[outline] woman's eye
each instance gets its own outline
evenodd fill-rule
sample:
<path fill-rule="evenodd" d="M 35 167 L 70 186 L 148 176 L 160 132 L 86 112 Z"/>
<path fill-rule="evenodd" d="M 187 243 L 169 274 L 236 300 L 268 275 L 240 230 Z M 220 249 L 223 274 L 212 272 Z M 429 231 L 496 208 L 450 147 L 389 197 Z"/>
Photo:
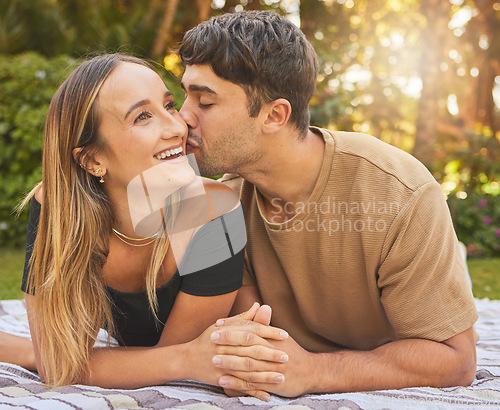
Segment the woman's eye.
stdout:
<path fill-rule="evenodd" d="M 134 123 L 135 123 L 149 119 L 151 116 L 150 112 L 144 111 L 140 113 L 134 121 Z"/>
<path fill-rule="evenodd" d="M 214 104 L 205 104 L 199 103 L 199 107 L 203 109 L 208 108 Z"/>

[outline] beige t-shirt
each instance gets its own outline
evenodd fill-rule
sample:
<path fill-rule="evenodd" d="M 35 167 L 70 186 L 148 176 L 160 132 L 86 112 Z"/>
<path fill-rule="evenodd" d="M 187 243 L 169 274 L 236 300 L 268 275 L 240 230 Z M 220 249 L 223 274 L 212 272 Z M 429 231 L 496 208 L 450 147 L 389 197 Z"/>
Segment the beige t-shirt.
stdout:
<path fill-rule="evenodd" d="M 244 285 L 257 285 L 264 303 L 273 307 L 272 324 L 287 330 L 301 346 L 311 351 L 320 352 L 330 351 L 339 346 L 350 349 L 369 350 L 396 339 L 417 338 L 443 341 L 471 327 L 478 316 L 448 208 L 440 186 L 423 165 L 410 155 L 373 137 L 359 133 L 335 132 L 311 128 L 325 139 L 324 159 L 318 179 L 309 200 L 294 217 L 283 223 L 273 223 L 262 216 L 262 196 L 253 185 L 234 175 L 227 175 L 221 180 L 240 194 L 245 214 L 248 239 Z"/>

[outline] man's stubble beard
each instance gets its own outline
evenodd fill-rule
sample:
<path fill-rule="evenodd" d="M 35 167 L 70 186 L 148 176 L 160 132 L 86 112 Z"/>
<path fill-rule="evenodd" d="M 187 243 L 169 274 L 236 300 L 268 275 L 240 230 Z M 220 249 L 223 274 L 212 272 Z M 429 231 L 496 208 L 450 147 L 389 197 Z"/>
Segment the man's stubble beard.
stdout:
<path fill-rule="evenodd" d="M 210 146 L 210 153 L 206 153 L 204 141 L 197 135 L 191 132 L 190 137 L 199 144 L 198 149 L 201 155 L 197 159 L 200 174 L 204 176 L 213 176 L 228 173 L 234 173 L 239 174 L 249 169 L 263 157 L 259 148 L 250 139 L 253 135 L 251 131 L 247 129 L 242 135 L 234 132 L 229 134 L 221 135 L 216 143 Z"/>

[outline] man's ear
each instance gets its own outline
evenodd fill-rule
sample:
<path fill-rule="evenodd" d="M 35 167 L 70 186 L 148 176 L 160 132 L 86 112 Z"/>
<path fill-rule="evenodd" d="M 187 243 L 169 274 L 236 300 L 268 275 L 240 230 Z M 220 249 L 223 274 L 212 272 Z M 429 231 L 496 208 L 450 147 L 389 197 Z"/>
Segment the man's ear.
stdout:
<path fill-rule="evenodd" d="M 101 177 L 106 174 L 106 168 L 98 161 L 97 161 L 95 157 L 84 151 L 84 148 L 80 147 L 72 149 L 72 154 L 73 158 L 77 165 L 78 165 L 86 171 L 95 176 Z"/>
<path fill-rule="evenodd" d="M 266 104 L 262 109 L 261 114 L 265 115 L 262 128 L 263 132 L 268 134 L 274 133 L 278 131 L 282 128 L 288 123 L 292 110 L 291 105 L 289 101 L 283 98 L 278 99 Z"/>

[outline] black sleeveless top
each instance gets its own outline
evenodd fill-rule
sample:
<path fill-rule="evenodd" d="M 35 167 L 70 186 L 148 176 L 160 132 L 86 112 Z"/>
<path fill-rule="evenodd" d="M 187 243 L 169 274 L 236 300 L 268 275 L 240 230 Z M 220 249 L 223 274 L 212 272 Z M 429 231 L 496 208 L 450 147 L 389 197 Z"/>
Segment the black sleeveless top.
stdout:
<path fill-rule="evenodd" d="M 112 313 L 117 334 L 115 336 L 121 345 L 130 346 L 153 346 L 158 343 L 164 326 L 167 320 L 179 291 L 196 296 L 214 296 L 232 292 L 240 288 L 242 284 L 245 245 L 246 241 L 244 221 L 241 203 L 236 209 L 207 223 L 196 232 L 187 249 L 179 268 L 170 281 L 156 289 L 158 301 L 158 323 L 150 309 L 146 291 L 130 292 L 122 292 L 106 286 L 106 290 L 112 301 Z M 37 231 L 41 207 L 34 197 L 31 202 L 27 232 L 27 241 L 24 271 L 21 289 L 26 293 L 30 258 L 32 253 Z M 229 253 L 227 258 L 211 266 L 186 273 L 186 265 L 204 266 L 200 259 L 220 251 L 221 247 L 226 247 Z M 184 272 L 182 276 L 179 271 Z"/>

